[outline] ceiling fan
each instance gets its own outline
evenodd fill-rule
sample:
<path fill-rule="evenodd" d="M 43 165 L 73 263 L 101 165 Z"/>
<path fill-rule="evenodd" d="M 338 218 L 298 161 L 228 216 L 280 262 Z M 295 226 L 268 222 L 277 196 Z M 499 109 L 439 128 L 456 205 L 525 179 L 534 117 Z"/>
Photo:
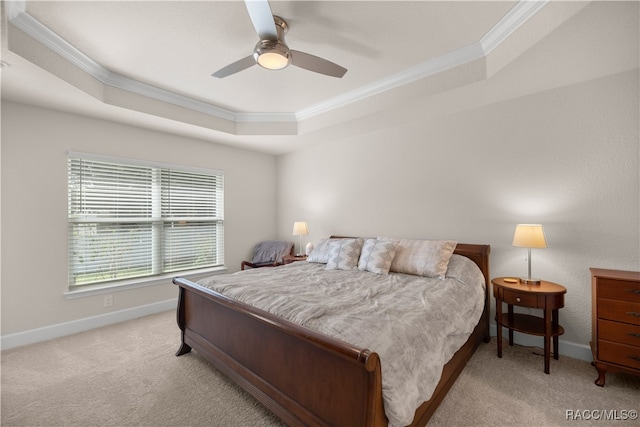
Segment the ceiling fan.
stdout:
<path fill-rule="evenodd" d="M 334 77 L 341 78 L 346 73 L 347 69 L 328 60 L 296 50 L 289 49 L 284 40 L 284 35 L 288 28 L 287 23 L 282 18 L 273 15 L 268 0 L 246 0 L 245 3 L 251 19 L 260 40 L 255 46 L 253 54 L 224 67 L 211 75 L 215 77 L 223 78 L 243 70 L 257 63 L 266 69 L 275 70 L 283 69 L 290 64 L 314 72 Z"/>

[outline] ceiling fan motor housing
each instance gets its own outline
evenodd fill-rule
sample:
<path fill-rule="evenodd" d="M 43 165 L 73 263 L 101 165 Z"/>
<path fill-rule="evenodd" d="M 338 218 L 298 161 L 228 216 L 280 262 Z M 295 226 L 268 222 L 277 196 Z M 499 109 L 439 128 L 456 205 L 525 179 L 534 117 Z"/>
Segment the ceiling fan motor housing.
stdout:
<path fill-rule="evenodd" d="M 279 40 L 261 40 L 255 47 L 253 55 L 257 63 L 266 69 L 275 70 L 285 68 L 291 61 L 290 51 L 287 45 L 283 42 Z"/>
<path fill-rule="evenodd" d="M 260 40 L 256 45 L 252 54 L 224 67 L 212 74 L 215 78 L 223 78 L 243 70 L 257 63 L 261 67 L 271 70 L 279 70 L 285 68 L 290 64 L 320 74 L 340 78 L 346 73 L 347 69 L 325 59 L 296 50 L 291 51 L 285 42 L 284 36 L 288 29 L 288 25 L 281 17 L 273 15 L 267 0 L 246 0 L 246 4 L 251 20 Z"/>
<path fill-rule="evenodd" d="M 254 58 L 258 64 L 267 69 L 274 70 L 278 70 L 287 67 L 291 61 L 291 57 L 289 48 L 284 41 L 284 35 L 288 29 L 286 21 L 280 17 L 273 15 L 277 36 L 277 40 L 263 40 L 259 41 L 254 49 Z"/>

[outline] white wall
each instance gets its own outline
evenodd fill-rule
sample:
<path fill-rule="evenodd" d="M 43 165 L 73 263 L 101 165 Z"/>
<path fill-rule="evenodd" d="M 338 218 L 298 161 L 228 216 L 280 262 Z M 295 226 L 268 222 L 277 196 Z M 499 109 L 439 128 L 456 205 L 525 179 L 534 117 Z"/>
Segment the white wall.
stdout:
<path fill-rule="evenodd" d="M 510 247 L 516 223 L 543 223 L 549 248 L 532 252 L 533 275 L 567 286 L 566 306 L 560 313 L 566 333 L 563 339 L 587 345 L 589 341 L 591 304 L 589 267 L 640 270 L 639 194 L 638 75 L 636 71 L 522 98 L 433 120 L 412 123 L 319 146 L 279 159 L 279 209 L 290 214 L 279 219 L 281 234 L 285 236 L 294 217 L 306 220 L 311 228 L 307 240 L 315 241 L 330 234 L 430 238 L 449 238 L 468 243 L 487 243 L 492 245 L 492 277 L 526 275 L 526 249 Z M 302 171 L 309 177 L 304 181 L 294 180 Z"/>
<path fill-rule="evenodd" d="M 170 283 L 114 293 L 114 307 L 104 308 L 102 295 L 66 300 L 63 295 L 68 290 L 67 269 L 67 154 L 69 150 L 181 165 L 218 169 L 225 172 L 225 262 L 231 272 L 238 270 L 241 260 L 246 259 L 257 239 L 275 238 L 276 216 L 276 159 L 272 156 L 142 129 L 14 103 L 2 103 L 2 167 L 1 171 L 2 237 L 2 307 L 2 336 L 170 300 L 177 297 L 177 287 Z M 271 186 L 262 184 L 260 192 L 254 190 L 255 182 L 273 182 Z"/>
<path fill-rule="evenodd" d="M 560 318 L 566 334 L 560 339 L 577 344 L 586 354 L 591 334 L 590 267 L 640 270 L 640 166 L 638 40 L 637 4 L 591 5 L 491 79 L 423 100 L 409 100 L 404 106 L 310 137 L 317 144 L 278 159 L 278 233 L 283 238 L 289 235 L 293 220 L 307 220 L 311 232 L 305 241 L 316 241 L 331 234 L 456 239 L 461 242 L 491 244 L 491 277 L 527 275 L 526 249 L 510 246 L 516 223 L 543 223 L 549 248 L 532 252 L 533 275 L 564 285 L 568 290 Z"/>

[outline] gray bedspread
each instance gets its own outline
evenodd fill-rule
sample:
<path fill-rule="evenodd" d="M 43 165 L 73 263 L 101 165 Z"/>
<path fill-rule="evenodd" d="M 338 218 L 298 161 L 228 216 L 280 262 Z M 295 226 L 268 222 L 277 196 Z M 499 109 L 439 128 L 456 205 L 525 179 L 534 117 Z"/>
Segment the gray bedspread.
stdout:
<path fill-rule="evenodd" d="M 466 258 L 455 254 L 450 260 L 446 279 L 435 279 L 396 273 L 380 275 L 358 270 L 324 270 L 324 264 L 297 262 L 282 267 L 253 269 L 231 274 L 215 276 L 199 281 L 201 285 L 315 330 L 378 353 L 381 359 L 383 400 L 390 426 L 404 426 L 412 422 L 416 408 L 423 402 L 429 400 L 440 378 L 443 366 L 464 343 L 472 332 L 482 313 L 484 305 L 484 278 L 476 265 Z"/>

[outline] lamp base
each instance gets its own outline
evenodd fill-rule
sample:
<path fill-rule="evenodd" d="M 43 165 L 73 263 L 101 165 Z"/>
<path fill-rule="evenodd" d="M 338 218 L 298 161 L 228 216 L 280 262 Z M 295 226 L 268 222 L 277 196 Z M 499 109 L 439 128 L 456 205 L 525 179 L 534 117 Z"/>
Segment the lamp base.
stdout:
<path fill-rule="evenodd" d="M 520 278 L 520 283 L 530 285 L 539 285 L 541 284 L 541 280 L 536 278 Z"/>

